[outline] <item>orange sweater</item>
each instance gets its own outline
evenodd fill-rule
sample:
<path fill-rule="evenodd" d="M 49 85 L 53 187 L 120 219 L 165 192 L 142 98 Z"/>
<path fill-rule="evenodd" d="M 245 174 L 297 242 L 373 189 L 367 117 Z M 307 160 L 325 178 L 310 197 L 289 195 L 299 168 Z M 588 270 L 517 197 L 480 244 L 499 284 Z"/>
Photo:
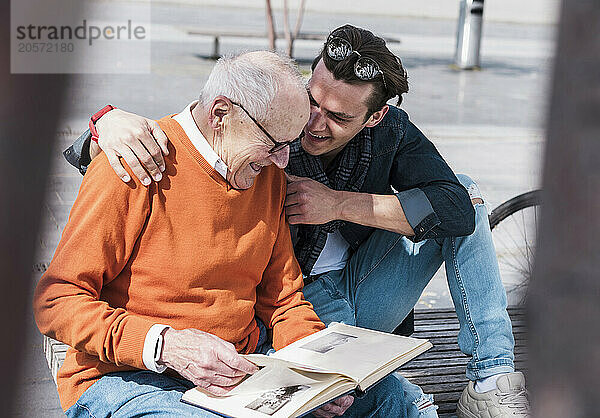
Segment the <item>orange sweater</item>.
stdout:
<path fill-rule="evenodd" d="M 58 375 L 58 389 L 63 409 L 67 409 L 101 376 L 110 372 L 145 368 L 142 358 L 145 336 L 151 326 L 157 322 L 177 329 L 194 328 L 214 334 L 234 344 L 239 352 L 248 353 L 255 349 L 259 333 L 254 317 L 258 316 L 273 332 L 273 345 L 276 350 L 324 327 L 301 292 L 303 280 L 293 249 L 283 209 L 286 183 L 283 172 L 274 166 L 266 167 L 248 190 L 235 190 L 204 160 L 176 121 L 167 116 L 158 122 L 171 140 L 164 179 L 145 188 L 136 180 L 124 185 L 114 173 L 103 154 L 94 160 L 85 176 L 51 264 L 37 286 L 34 301 L 34 312 L 39 329 L 45 334 L 71 346 Z"/>

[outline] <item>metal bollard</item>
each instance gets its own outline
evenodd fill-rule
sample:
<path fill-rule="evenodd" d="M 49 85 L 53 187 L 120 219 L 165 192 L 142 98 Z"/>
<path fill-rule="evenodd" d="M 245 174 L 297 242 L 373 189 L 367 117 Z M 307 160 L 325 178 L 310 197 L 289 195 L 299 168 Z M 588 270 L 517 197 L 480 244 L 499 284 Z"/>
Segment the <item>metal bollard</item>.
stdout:
<path fill-rule="evenodd" d="M 483 18 L 483 8 L 484 0 L 461 0 L 459 18 L 457 32 L 457 40 L 455 56 L 455 66 L 461 69 L 476 69 L 480 68 L 480 48 Z"/>

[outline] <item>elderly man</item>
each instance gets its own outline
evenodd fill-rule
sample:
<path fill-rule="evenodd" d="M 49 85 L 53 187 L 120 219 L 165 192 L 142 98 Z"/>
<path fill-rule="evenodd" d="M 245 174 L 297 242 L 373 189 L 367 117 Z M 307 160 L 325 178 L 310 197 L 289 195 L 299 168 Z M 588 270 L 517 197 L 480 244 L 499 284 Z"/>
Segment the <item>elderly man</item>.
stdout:
<path fill-rule="evenodd" d="M 157 121 L 170 141 L 163 180 L 145 188 L 138 180 L 126 184 L 114 177 L 106 156 L 98 157 L 89 167 L 52 262 L 36 288 L 34 303 L 36 321 L 42 332 L 71 346 L 57 377 L 61 403 L 68 416 L 210 416 L 214 414 L 179 402 L 182 392 L 197 384 L 213 394 L 222 394 L 257 368 L 237 353 L 265 352 L 272 347 L 266 330 L 272 331 L 272 346 L 277 349 L 325 327 L 301 293 L 303 281 L 294 253 L 284 213 L 286 182 L 282 168 L 288 163 L 289 143 L 301 133 L 309 117 L 309 101 L 299 73 L 290 61 L 268 52 L 254 52 L 217 62 L 197 102 L 187 107 L 180 114 Z M 392 396 L 397 381 L 391 377 L 345 412 L 352 416 L 363 416 L 377 410 L 388 416 L 405 415 L 402 397 Z M 315 413 L 321 416 L 340 415 L 352 403 L 352 397 L 345 397 Z"/>

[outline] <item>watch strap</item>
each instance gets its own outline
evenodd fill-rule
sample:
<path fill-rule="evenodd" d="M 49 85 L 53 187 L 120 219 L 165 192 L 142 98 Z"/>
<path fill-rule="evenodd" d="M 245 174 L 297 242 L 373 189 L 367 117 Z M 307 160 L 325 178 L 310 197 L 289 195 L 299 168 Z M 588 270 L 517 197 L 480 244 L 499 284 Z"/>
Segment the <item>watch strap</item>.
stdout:
<path fill-rule="evenodd" d="M 97 112 L 92 115 L 89 122 L 89 128 L 91 135 L 91 139 L 97 143 L 99 136 L 95 126 L 95 123 L 103 116 L 110 111 L 116 108 L 115 106 L 108 104 Z"/>
<path fill-rule="evenodd" d="M 167 325 L 159 324 L 154 324 L 147 333 L 145 339 L 142 354 L 142 361 L 147 369 L 161 374 L 167 367 L 158 363 L 162 353 L 164 339 L 162 334 L 166 328 L 171 328 Z"/>

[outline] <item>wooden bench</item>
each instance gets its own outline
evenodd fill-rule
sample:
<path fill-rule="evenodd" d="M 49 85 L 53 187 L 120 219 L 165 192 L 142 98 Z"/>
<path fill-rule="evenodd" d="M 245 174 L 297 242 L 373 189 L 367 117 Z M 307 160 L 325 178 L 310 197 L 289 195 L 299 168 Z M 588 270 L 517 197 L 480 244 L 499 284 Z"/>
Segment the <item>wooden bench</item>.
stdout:
<path fill-rule="evenodd" d="M 414 337 L 430 339 L 434 347 L 424 354 L 408 363 L 400 369 L 400 373 L 422 387 L 425 393 L 430 393 L 434 395 L 434 399 L 439 408 L 438 413 L 441 418 L 454 417 L 458 400 L 462 391 L 468 382 L 464 372 L 469 358 L 460 352 L 457 343 L 457 337 L 459 326 L 457 317 L 453 309 L 415 310 L 415 328 Z M 509 312 L 512 322 L 515 339 L 515 363 L 517 370 L 526 371 L 526 332 L 523 308 L 509 308 Z M 44 336 L 44 349 L 50 370 L 55 381 L 57 372 L 64 360 L 67 346 Z"/>
<path fill-rule="evenodd" d="M 220 39 L 225 37 L 240 38 L 268 38 L 268 35 L 266 31 L 258 30 L 254 31 L 250 30 L 233 30 L 214 28 L 203 28 L 191 27 L 185 29 L 186 33 L 193 36 L 202 36 L 213 37 L 213 50 L 210 58 L 216 59 L 220 57 Z M 302 32 L 294 39 L 299 40 L 306 40 L 325 41 L 328 34 L 321 32 Z M 384 36 L 385 41 L 389 43 L 400 43 L 401 41 L 396 38 L 388 36 Z M 285 34 L 281 33 L 276 33 L 276 39 L 285 39 Z"/>
<path fill-rule="evenodd" d="M 62 365 L 64 361 L 68 347 L 66 344 L 57 341 L 46 336 L 43 336 L 43 348 L 44 352 L 50 371 L 55 382 L 56 383 L 57 372 Z"/>

